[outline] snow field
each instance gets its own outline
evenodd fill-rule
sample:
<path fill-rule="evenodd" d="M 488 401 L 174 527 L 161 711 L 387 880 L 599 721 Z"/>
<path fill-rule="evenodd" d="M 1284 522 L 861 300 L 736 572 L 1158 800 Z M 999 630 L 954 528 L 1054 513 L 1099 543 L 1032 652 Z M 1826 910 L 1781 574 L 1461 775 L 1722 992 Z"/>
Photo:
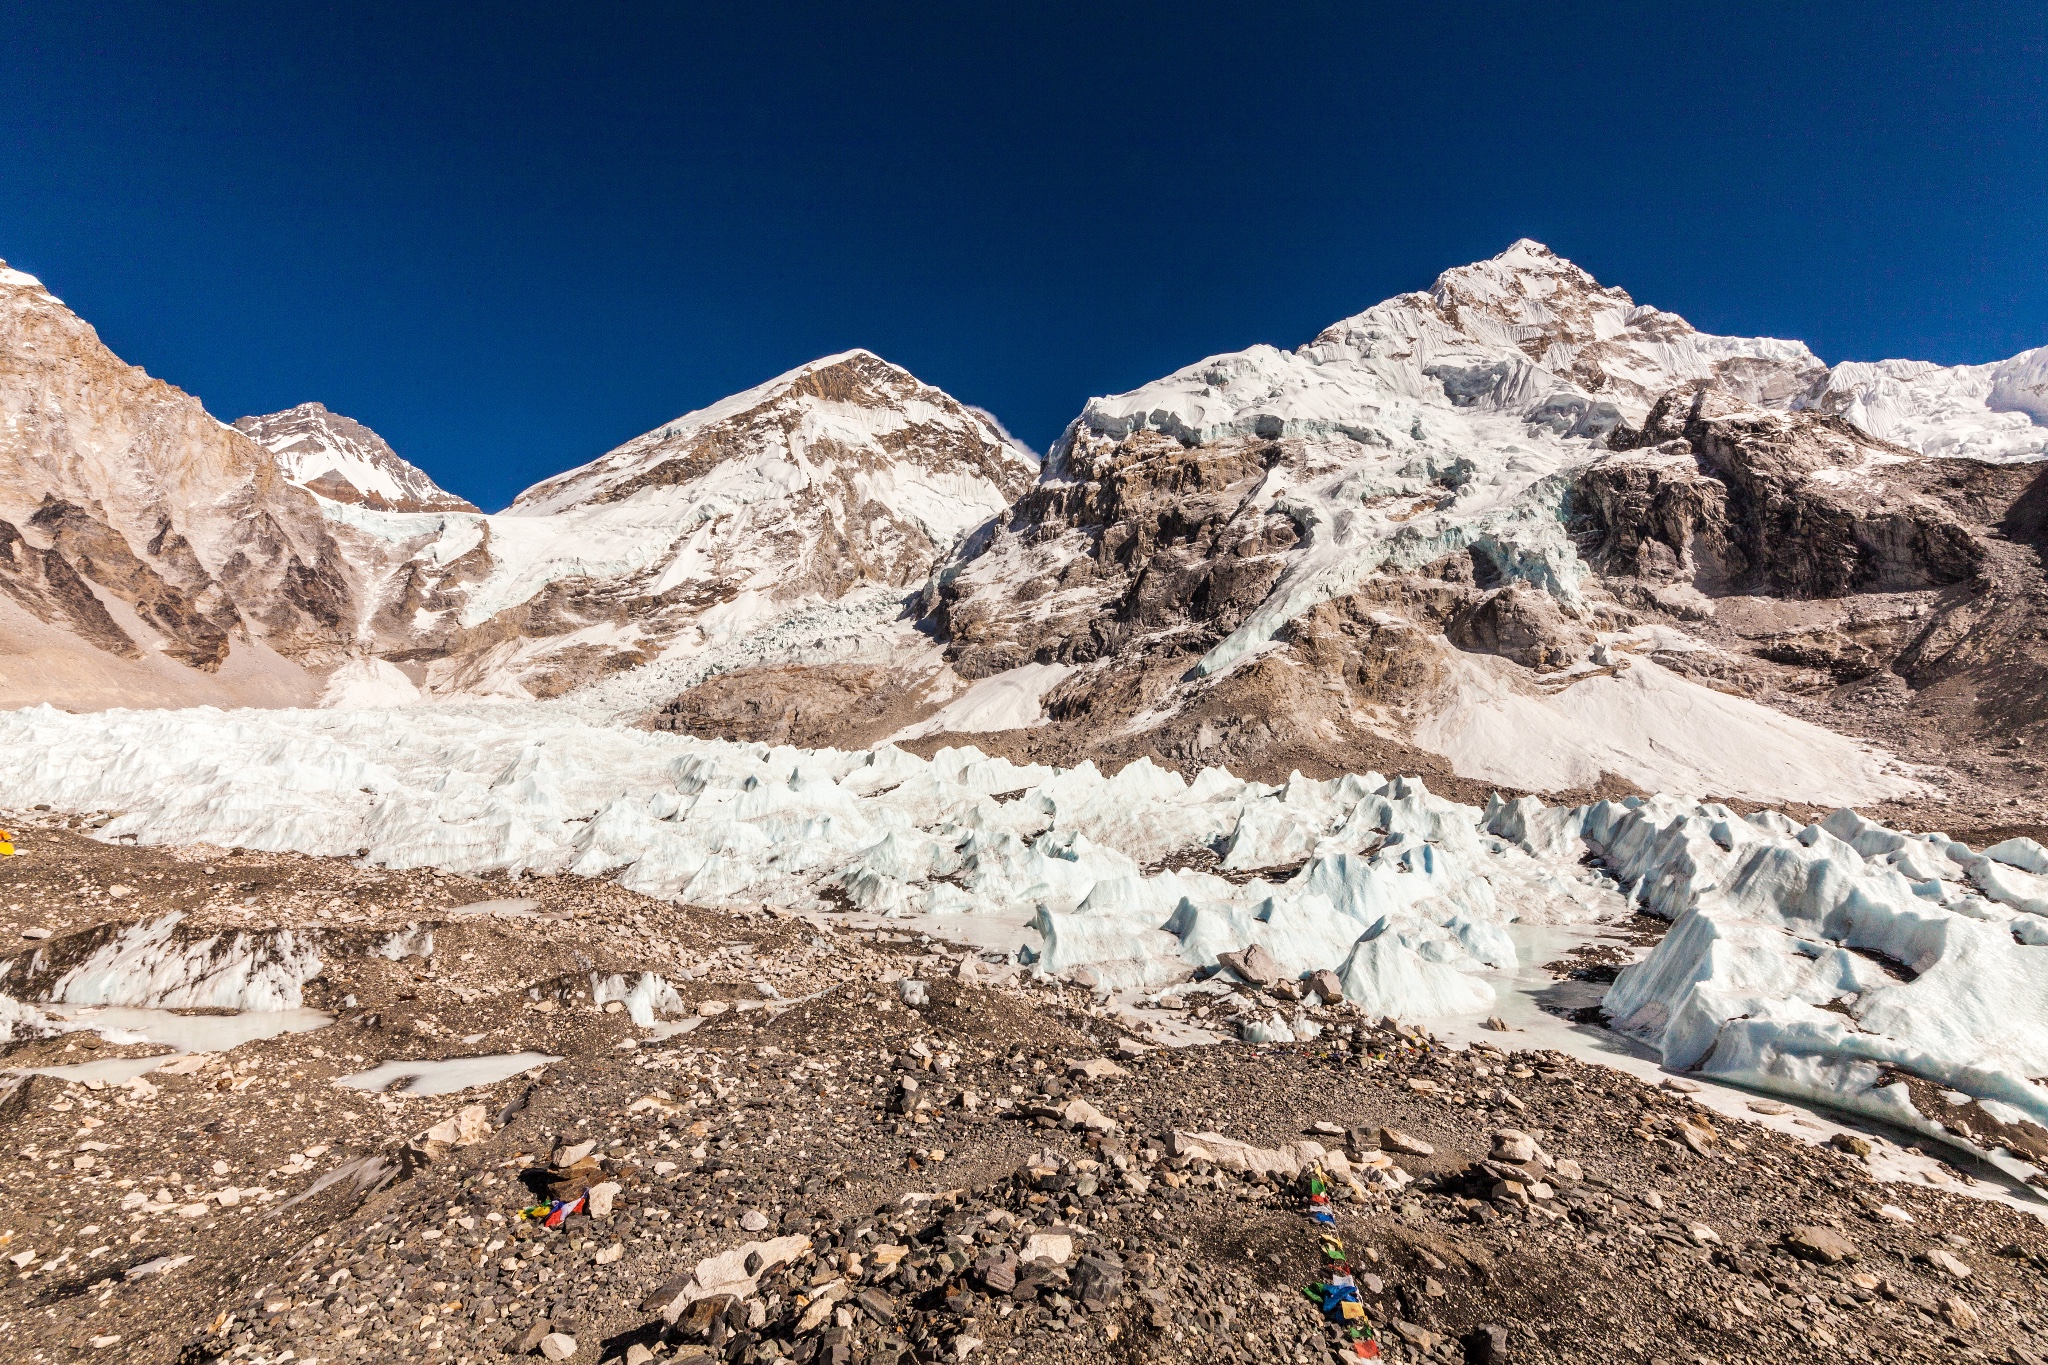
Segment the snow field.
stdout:
<path fill-rule="evenodd" d="M 1825 390 L 1807 405 L 1836 412 L 1866 432 L 1930 455 L 1968 457 L 1997 462 L 2035 460 L 2048 457 L 2048 347 L 2041 347 L 1995 363 L 1946 367 L 1920 361 L 1843 362 L 1832 369 Z"/>
<path fill-rule="evenodd" d="M 1554 675 L 1541 690 L 1529 687 L 1513 664 L 1488 656 L 1449 652 L 1449 698 L 1418 725 L 1414 739 L 1424 747 L 1443 754 L 1461 776 L 1517 786 L 1562 789 L 1594 787 L 1605 772 L 1624 777 L 1647 790 L 1707 791 L 1759 801 L 1873 801 L 1912 793 L 1921 785 L 1893 759 L 1849 738 L 1749 700 L 1703 687 L 1650 659 L 1621 655 L 1611 666 L 1582 669 L 1578 676 Z"/>

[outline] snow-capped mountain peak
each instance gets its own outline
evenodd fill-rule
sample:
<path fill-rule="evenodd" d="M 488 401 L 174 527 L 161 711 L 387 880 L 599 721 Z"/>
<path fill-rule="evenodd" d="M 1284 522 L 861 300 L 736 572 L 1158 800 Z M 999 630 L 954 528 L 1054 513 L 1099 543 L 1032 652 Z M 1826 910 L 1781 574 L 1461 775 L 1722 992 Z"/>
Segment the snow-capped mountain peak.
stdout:
<path fill-rule="evenodd" d="M 1205 360 L 1129 393 L 1090 400 L 1076 428 L 1119 439 L 1133 430 L 1153 429 L 1192 445 L 1232 436 L 1344 438 L 1380 446 L 1405 440 L 1420 413 L 1448 408 L 1511 414 L 1544 431 L 1600 439 L 1624 422 L 1640 422 L 1658 396 L 1679 384 L 1707 379 L 1749 401 L 1783 407 L 1825 384 L 1827 368 L 1803 343 L 1770 338 L 1722 337 L 1700 332 L 1678 315 L 1636 303 L 1624 289 L 1609 287 L 1541 244 L 1523 238 L 1494 258 L 1444 272 L 1429 290 L 1400 295 L 1334 324 L 1293 352 L 1262 345 Z"/>
<path fill-rule="evenodd" d="M 308 402 L 274 414 L 241 417 L 233 426 L 272 453 L 288 479 L 332 501 L 364 504 L 384 511 L 477 511 L 473 504 L 441 489 L 425 472 L 398 455 L 374 430 L 317 402 Z"/>
<path fill-rule="evenodd" d="M 588 464 L 548 479 L 521 494 L 509 510 L 515 514 L 545 514 L 584 504 L 622 501 L 647 488 L 695 481 L 726 462 L 788 464 L 800 469 L 843 460 L 871 464 L 906 463 L 935 475 L 975 475 L 998 487 L 1020 487 L 1036 473 L 1036 458 L 983 415 L 863 348 L 817 359 L 649 431 Z"/>
<path fill-rule="evenodd" d="M 1331 326 L 1310 345 L 1355 344 L 1392 332 L 1433 341 L 1437 349 L 1458 350 L 1460 340 L 1493 357 L 1494 364 L 1526 362 L 1579 393 L 1612 403 L 1629 419 L 1637 421 L 1660 394 L 1679 383 L 1711 379 L 1750 401 L 1780 406 L 1824 380 L 1826 365 L 1801 342 L 1769 338 L 1724 337 L 1698 331 L 1681 316 L 1636 301 L 1621 287 L 1601 285 L 1590 273 L 1540 243 L 1522 238 L 1494 258 L 1443 272 L 1425 295 L 1404 295 Z M 1409 316 L 1427 309 L 1452 335 L 1427 338 L 1418 334 L 1435 330 Z M 1463 396 L 1445 384 L 1454 404 Z M 1538 392 L 1540 382 L 1517 386 Z"/>
<path fill-rule="evenodd" d="M 1036 479 L 1038 463 L 993 421 L 867 351 L 855 350 L 819 359 L 663 425 L 522 494 L 506 512 L 491 516 L 409 516 L 326 504 L 379 584 L 373 617 L 389 648 L 427 666 L 429 690 L 553 695 L 615 670 L 658 659 L 681 662 L 802 613 L 855 597 L 887 619 L 965 535 L 999 513 Z"/>

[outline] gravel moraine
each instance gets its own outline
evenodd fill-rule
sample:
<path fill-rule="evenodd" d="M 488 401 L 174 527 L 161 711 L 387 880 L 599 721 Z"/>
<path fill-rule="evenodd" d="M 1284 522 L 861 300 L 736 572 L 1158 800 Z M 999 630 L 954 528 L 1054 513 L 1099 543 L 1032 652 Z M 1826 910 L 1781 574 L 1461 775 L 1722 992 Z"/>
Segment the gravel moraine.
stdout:
<path fill-rule="evenodd" d="M 300 1003 L 336 1022 L 177 1059 L 134 1080 L 15 1077 L 1 1098 L 0 1320 L 17 1361 L 264 1362 L 533 1359 L 886 1365 L 933 1361 L 1329 1361 L 1358 1358 L 1302 1291 L 1325 1274 L 1303 1171 L 1318 1160 L 1335 1181 L 1334 1215 L 1385 1359 L 1401 1361 L 2038 1361 L 2048 1329 L 2048 1235 L 2035 1217 L 1951 1185 L 1876 1183 L 1856 1150 L 1801 1145 L 1615 1072 L 1516 1044 L 1455 1050 L 1340 1007 L 1312 1012 L 1326 1027 L 1314 1043 L 1157 1048 L 1091 995 L 924 937 L 674 906 L 589 880 L 485 881 L 291 856 L 103 846 L 34 813 L 10 813 L 29 856 L 0 861 L 0 933 L 23 946 L 8 971 L 80 962 L 121 927 L 180 911 L 179 945 L 288 928 L 321 951 Z M 335 1084 L 381 1064 L 524 1052 L 561 1059 L 446 1095 L 364 1091 Z M 74 1029 L 46 1038 L 29 1029 L 5 1045 L 11 1069 L 162 1055 L 166 1046 Z M 631 1002 L 598 1003 L 594 983 L 653 972 L 673 990 L 664 1026 L 635 1025 Z M 521 1211 L 586 1196 L 554 1229 Z"/>

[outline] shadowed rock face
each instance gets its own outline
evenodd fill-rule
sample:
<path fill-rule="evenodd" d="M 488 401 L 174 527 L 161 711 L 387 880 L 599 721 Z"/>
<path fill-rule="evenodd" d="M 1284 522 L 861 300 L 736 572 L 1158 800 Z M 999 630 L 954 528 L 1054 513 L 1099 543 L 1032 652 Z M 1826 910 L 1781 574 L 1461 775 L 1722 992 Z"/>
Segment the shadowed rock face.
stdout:
<path fill-rule="evenodd" d="M 935 628 L 947 641 L 948 658 L 964 677 L 981 677 L 1029 662 L 1086 663 L 1132 649 L 1198 654 L 1235 627 L 1265 598 L 1284 566 L 1283 552 L 1300 540 L 1294 521 L 1257 503 L 1254 496 L 1272 468 L 1287 458 L 1290 443 L 1254 440 L 1188 448 L 1159 433 L 1141 432 L 1120 439 L 1075 448 L 1058 478 L 1033 487 L 987 535 L 961 572 L 941 576 L 927 602 Z"/>
<path fill-rule="evenodd" d="M 37 619 L 69 631 L 89 647 L 129 660 L 141 656 L 134 639 L 124 632 L 73 565 L 53 549 L 40 549 L 24 540 L 20 531 L 11 523 L 0 521 L 0 587 Z"/>
<path fill-rule="evenodd" d="M 1463 649 L 1502 656 L 1532 669 L 1559 668 L 1582 660 L 1592 646 L 1592 633 L 1586 623 L 1570 618 L 1554 596 L 1518 582 L 1492 591 L 1448 623 L 1446 637 Z"/>
<path fill-rule="evenodd" d="M 1833 598 L 1853 592 L 1895 592 L 1967 582 L 1975 575 L 1984 555 L 1971 529 L 1947 506 L 1918 492 L 1907 473 L 1922 463 L 1918 456 L 1871 439 L 1837 417 L 1765 410 L 1708 387 L 1667 393 L 1652 409 L 1641 430 L 1619 430 L 1609 442 L 1620 452 L 1587 466 L 1573 490 L 1572 507 L 1590 559 L 1606 573 L 1656 583 L 1689 582 L 1706 594 L 1759 593 L 1796 598 Z"/>
<path fill-rule="evenodd" d="M 165 639 L 165 652 L 188 666 L 207 671 L 217 670 L 228 655 L 231 633 L 240 620 L 183 538 L 171 529 L 168 518 L 146 547 L 149 560 L 138 557 L 115 530 L 76 505 L 48 496 L 27 525 L 49 538 L 53 554 L 70 564 L 80 576 L 97 583 L 133 606 L 142 620 Z"/>

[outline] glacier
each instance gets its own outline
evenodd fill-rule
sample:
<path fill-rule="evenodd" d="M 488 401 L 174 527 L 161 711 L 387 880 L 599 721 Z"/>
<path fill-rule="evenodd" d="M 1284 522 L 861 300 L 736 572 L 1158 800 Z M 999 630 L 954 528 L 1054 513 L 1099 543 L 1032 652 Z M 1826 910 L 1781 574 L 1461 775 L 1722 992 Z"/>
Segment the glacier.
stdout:
<path fill-rule="evenodd" d="M 1292 978 L 1332 969 L 1348 999 L 1369 1013 L 1419 1021 L 1486 1014 L 1518 959 L 1510 925 L 1595 929 L 1646 911 L 1673 923 L 1647 958 L 1622 970 L 1603 1004 L 1616 1030 L 1657 1050 L 1669 1068 L 1841 1108 L 1958 1141 L 1913 1092 L 1929 1084 L 1993 1120 L 2006 1148 L 2035 1141 L 2047 1166 L 2048 988 L 2048 849 L 2022 838 L 1977 851 L 1942 834 L 1888 830 L 1845 808 L 1814 824 L 1668 794 L 1566 808 L 1528 797 L 1476 807 L 1444 799 L 1413 778 L 1368 773 L 1261 785 L 1212 767 L 1190 779 L 1141 759 L 1116 773 L 1018 764 L 965 747 L 922 758 L 889 744 L 853 752 L 725 743 L 583 720 L 563 705 L 482 702 L 382 710 L 62 712 L 46 707 L 0 714 L 0 784 L 16 803 L 112 814 L 94 838 L 153 844 L 212 844 L 480 874 L 609 876 L 635 891 L 704 905 L 902 918 L 1107 991 L 1175 991 L 1225 970 L 1221 956 L 1260 943 Z M 165 932 L 153 923 L 122 935 L 62 993 L 69 999 L 100 998 L 88 985 Z M 603 983 L 649 1017 L 668 1003 L 661 981 Z M 213 999 L 219 989 L 182 967 L 162 981 L 164 1000 Z M 1290 1025 L 1280 1018 L 1247 1020 L 1248 1037 L 1278 1038 Z M 261 992 L 289 1005 L 287 978 Z"/>

